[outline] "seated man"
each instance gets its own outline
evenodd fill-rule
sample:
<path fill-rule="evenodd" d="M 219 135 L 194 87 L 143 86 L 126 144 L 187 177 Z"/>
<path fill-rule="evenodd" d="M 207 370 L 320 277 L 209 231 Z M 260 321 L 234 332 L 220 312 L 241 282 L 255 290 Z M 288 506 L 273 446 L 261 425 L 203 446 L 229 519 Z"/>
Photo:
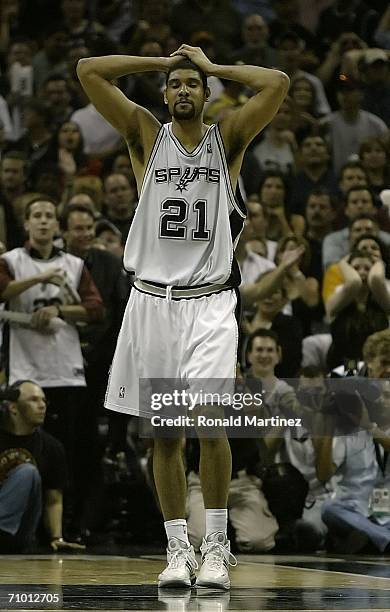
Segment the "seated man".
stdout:
<path fill-rule="evenodd" d="M 68 549 L 85 549 L 82 545 L 64 541 L 62 533 L 62 492 L 67 478 L 64 448 L 60 442 L 41 428 L 46 415 L 46 399 L 41 387 L 31 381 L 25 380 L 16 382 L 10 388 L 10 400 L 0 412 L 0 552 L 20 552 L 31 546 L 42 514 L 53 551 Z"/>

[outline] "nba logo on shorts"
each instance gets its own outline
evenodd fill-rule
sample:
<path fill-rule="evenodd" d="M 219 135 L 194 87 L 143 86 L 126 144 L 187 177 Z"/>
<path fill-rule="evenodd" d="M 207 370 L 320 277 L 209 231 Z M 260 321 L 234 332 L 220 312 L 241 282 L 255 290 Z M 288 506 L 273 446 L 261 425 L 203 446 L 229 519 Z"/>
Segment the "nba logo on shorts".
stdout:
<path fill-rule="evenodd" d="M 119 389 L 119 398 L 124 398 L 125 396 L 125 387 L 123 386 L 122 385 Z"/>

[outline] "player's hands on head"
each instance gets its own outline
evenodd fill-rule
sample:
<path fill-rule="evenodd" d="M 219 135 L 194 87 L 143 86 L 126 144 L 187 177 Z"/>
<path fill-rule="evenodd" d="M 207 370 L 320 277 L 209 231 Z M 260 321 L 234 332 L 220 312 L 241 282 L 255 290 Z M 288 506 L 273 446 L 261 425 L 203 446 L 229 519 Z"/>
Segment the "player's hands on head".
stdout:
<path fill-rule="evenodd" d="M 200 47 L 193 47 L 189 45 L 183 44 L 176 51 L 172 53 L 170 57 L 175 57 L 179 56 L 186 57 L 194 63 L 208 76 L 211 68 L 213 64 L 207 57 L 203 51 Z"/>

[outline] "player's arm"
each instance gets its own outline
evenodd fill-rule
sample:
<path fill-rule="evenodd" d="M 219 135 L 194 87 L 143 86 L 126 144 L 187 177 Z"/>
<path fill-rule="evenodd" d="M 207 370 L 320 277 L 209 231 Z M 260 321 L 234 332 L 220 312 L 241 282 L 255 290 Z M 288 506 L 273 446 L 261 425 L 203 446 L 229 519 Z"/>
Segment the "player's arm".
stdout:
<path fill-rule="evenodd" d="M 153 143 L 160 125 L 157 119 L 147 110 L 128 99 L 124 94 L 112 81 L 126 75 L 154 71 L 167 71 L 171 65 L 177 62 L 179 58 L 143 57 L 120 55 L 85 58 L 79 60 L 77 67 L 77 74 L 84 90 L 95 107 L 113 127 L 117 129 L 130 145 L 146 145 L 145 140 L 151 139 Z"/>
<path fill-rule="evenodd" d="M 254 66 L 218 65 L 211 62 L 200 48 L 183 45 L 174 53 L 185 55 L 202 69 L 207 76 L 215 76 L 219 78 L 236 81 L 256 92 L 245 105 L 229 114 L 221 120 L 220 127 L 224 143 L 229 157 L 244 150 L 255 136 L 269 123 L 276 113 L 288 92 L 289 84 L 289 77 L 281 71 Z"/>

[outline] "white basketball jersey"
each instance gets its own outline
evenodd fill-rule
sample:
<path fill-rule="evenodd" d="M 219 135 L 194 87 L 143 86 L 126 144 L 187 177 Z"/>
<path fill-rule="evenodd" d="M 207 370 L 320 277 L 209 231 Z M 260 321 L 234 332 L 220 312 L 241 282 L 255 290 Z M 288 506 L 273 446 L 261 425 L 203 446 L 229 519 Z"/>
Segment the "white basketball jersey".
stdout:
<path fill-rule="evenodd" d="M 49 334 L 44 334 L 38 331 L 11 326 L 10 330 L 9 353 L 9 383 L 24 379 L 31 379 L 43 387 L 85 386 L 83 360 L 77 328 L 70 324 L 66 324 L 55 333 Z M 76 292 L 79 285 L 83 264 L 83 260 L 68 253 L 60 252 L 49 260 L 33 259 L 25 248 L 17 248 L 2 255 L 7 262 L 10 271 L 16 280 L 20 280 L 39 274 L 52 267 L 59 267 L 66 271 L 68 283 Z M 57 285 L 46 283 L 35 285 L 9 301 L 9 310 L 20 312 L 31 313 L 41 307 L 53 304 L 63 304 L 64 300 L 60 289 Z"/>
<path fill-rule="evenodd" d="M 210 126 L 194 151 L 189 154 L 173 133 L 172 123 L 161 126 L 146 168 L 139 201 L 126 243 L 124 257 L 125 269 L 135 271 L 136 277 L 144 281 L 183 286 L 209 284 L 224 284 L 231 280 L 234 248 L 241 232 L 245 215 L 245 206 L 237 202 L 232 188 L 221 136 L 217 125 Z"/>

